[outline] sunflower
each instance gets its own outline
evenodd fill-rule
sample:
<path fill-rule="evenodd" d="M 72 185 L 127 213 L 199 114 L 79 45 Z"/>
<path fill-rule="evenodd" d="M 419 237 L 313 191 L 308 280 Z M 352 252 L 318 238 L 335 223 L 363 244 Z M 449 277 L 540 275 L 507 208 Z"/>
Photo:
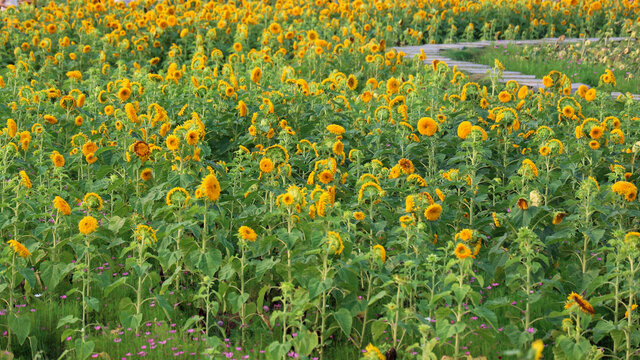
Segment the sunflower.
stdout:
<path fill-rule="evenodd" d="M 501 226 L 499 219 L 499 218 L 496 212 L 493 212 L 492 215 L 493 221 L 496 228 L 500 228 Z"/>
<path fill-rule="evenodd" d="M 65 164 L 65 160 L 64 156 L 58 153 L 56 153 L 51 156 L 52 163 L 53 163 L 55 167 L 63 167 Z"/>
<path fill-rule="evenodd" d="M 512 95 L 507 91 L 503 91 L 499 93 L 498 98 L 500 102 L 505 103 L 511 101 L 512 97 Z"/>
<path fill-rule="evenodd" d="M 389 79 L 386 84 L 387 92 L 389 94 L 393 94 L 397 93 L 401 85 L 401 83 L 399 80 L 392 77 L 392 78 Z"/>
<path fill-rule="evenodd" d="M 262 75 L 262 71 L 261 68 L 257 67 L 255 67 L 251 72 L 250 78 L 252 82 L 257 83 L 260 81 Z"/>
<path fill-rule="evenodd" d="M 437 204 L 430 204 L 424 212 L 424 216 L 430 221 L 434 221 L 438 220 L 441 215 L 442 211 L 442 209 L 441 205 Z"/>
<path fill-rule="evenodd" d="M 454 239 L 457 240 L 459 239 L 463 241 L 468 241 L 472 240 L 473 236 L 473 230 L 469 229 L 464 229 L 462 230 L 456 234 Z"/>
<path fill-rule="evenodd" d="M 262 158 L 259 164 L 260 170 L 264 173 L 266 174 L 271 173 L 274 169 L 274 165 L 271 159 L 270 159 L 266 157 Z"/>
<path fill-rule="evenodd" d="M 174 151 L 178 150 L 180 142 L 179 138 L 177 136 L 173 135 L 169 135 L 166 139 L 166 145 L 169 150 Z"/>
<path fill-rule="evenodd" d="M 538 360 L 541 359 L 544 348 L 544 342 L 543 344 L 542 340 L 538 339 L 533 342 L 531 346 L 531 349 L 533 349 L 535 354 L 534 355 L 534 360 Z"/>
<path fill-rule="evenodd" d="M 90 216 L 86 216 L 79 222 L 78 226 L 79 230 L 82 234 L 87 235 L 97 230 L 98 224 L 97 220 L 94 217 Z"/>
<path fill-rule="evenodd" d="M 204 195 L 211 201 L 217 201 L 219 198 L 221 192 L 221 188 L 219 183 L 214 173 L 211 173 L 205 177 L 202 181 L 201 186 L 200 186 Z"/>
<path fill-rule="evenodd" d="M 333 144 L 332 149 L 332 151 L 337 155 L 343 155 L 344 153 L 344 145 L 341 141 L 337 141 Z"/>
<path fill-rule="evenodd" d="M 6 243 L 13 249 L 14 253 L 18 254 L 18 256 L 25 258 L 26 258 L 32 255 L 31 254 L 26 247 L 19 242 L 15 240 L 11 239 Z"/>
<path fill-rule="evenodd" d="M 418 122 L 417 127 L 418 131 L 421 135 L 432 136 L 433 136 L 438 129 L 438 125 L 435 120 L 429 117 L 422 117 Z"/>
<path fill-rule="evenodd" d="M 476 257 L 472 254 L 470 249 L 465 245 L 461 243 L 458 243 L 454 251 L 455 254 L 458 259 L 464 259 L 469 257 L 474 258 Z"/>
<path fill-rule="evenodd" d="M 468 121 L 464 121 L 459 124 L 459 125 L 457 129 L 457 135 L 462 139 L 466 139 L 470 133 L 472 128 L 472 124 Z"/>
<path fill-rule="evenodd" d="M 247 226 L 241 226 L 238 231 L 238 235 L 239 235 L 241 239 L 252 242 L 256 241 L 257 237 L 257 235 L 255 231 L 251 228 Z"/>
<path fill-rule="evenodd" d="M 551 151 L 549 147 L 547 146 L 542 146 L 541 148 L 540 146 L 539 152 L 542 156 L 546 156 L 549 155 L 550 151 Z"/>
<path fill-rule="evenodd" d="M 334 175 L 331 171 L 327 170 L 324 170 L 318 175 L 319 181 L 323 183 L 323 184 L 327 184 L 333 181 L 334 179 Z"/>
<path fill-rule="evenodd" d="M 56 210 L 64 215 L 70 215 L 71 211 L 70 207 L 66 201 L 59 196 L 56 196 L 53 201 L 53 205 Z"/>
<path fill-rule="evenodd" d="M 415 168 L 411 160 L 404 158 L 403 158 L 398 161 L 398 165 L 400 169 L 404 174 L 408 175 L 412 174 L 415 170 Z"/>
<path fill-rule="evenodd" d="M 186 140 L 189 145 L 195 145 L 198 143 L 199 137 L 198 132 L 191 130 L 186 135 Z"/>
<path fill-rule="evenodd" d="M 131 89 L 126 87 L 124 87 L 118 90 L 117 96 L 121 102 L 121 103 L 127 101 L 131 94 Z"/>
<path fill-rule="evenodd" d="M 21 178 L 21 185 L 28 189 L 32 188 L 32 185 L 29 177 L 25 171 L 20 171 L 19 174 Z"/>
<path fill-rule="evenodd" d="M 142 180 L 147 181 L 151 179 L 152 175 L 152 170 L 149 168 L 145 168 L 140 172 L 140 176 Z"/>
<path fill-rule="evenodd" d="M 370 343 L 366 346 L 365 350 L 365 354 L 368 358 L 372 357 L 375 359 L 380 360 L 384 360 L 386 359 L 384 355 L 382 354 L 378 348 Z"/>
<path fill-rule="evenodd" d="M 82 154 L 86 156 L 92 153 L 95 153 L 98 149 L 98 147 L 96 143 L 92 141 L 88 141 L 90 142 L 86 142 L 82 147 Z"/>
<path fill-rule="evenodd" d="M 85 156 L 85 161 L 86 159 L 87 163 L 92 164 L 96 162 L 97 160 L 97 158 L 94 153 L 90 153 Z"/>
<path fill-rule="evenodd" d="M 626 201 L 630 202 L 635 200 L 637 196 L 637 187 L 632 183 L 625 181 L 618 181 L 611 186 L 611 190 L 617 194 L 624 197 Z"/>
<path fill-rule="evenodd" d="M 143 159 L 147 159 L 150 154 L 150 148 L 148 144 L 146 142 L 142 141 L 136 141 L 133 145 L 133 151 L 139 158 Z"/>
<path fill-rule="evenodd" d="M 166 197 L 166 201 L 167 205 L 171 206 L 175 205 L 176 206 L 183 207 L 187 204 L 190 199 L 188 192 L 183 188 L 179 187 L 175 187 L 168 192 Z"/>
<path fill-rule="evenodd" d="M 580 295 L 572 291 L 567 298 L 568 301 L 564 308 L 570 308 L 574 305 L 576 305 L 584 312 L 592 315 L 596 313 L 592 305 Z"/>
<path fill-rule="evenodd" d="M 357 78 L 353 75 L 349 75 L 349 76 L 347 79 L 347 87 L 351 90 L 355 90 L 358 84 L 358 82 Z"/>
<path fill-rule="evenodd" d="M 604 128 L 600 126 L 595 126 L 590 130 L 589 135 L 592 139 L 598 139 L 602 136 L 604 132 Z"/>
<path fill-rule="evenodd" d="M 353 216 L 355 220 L 360 221 L 364 220 L 366 216 L 365 215 L 363 212 L 358 211 L 353 213 Z"/>
<path fill-rule="evenodd" d="M 567 118 L 573 118 L 573 117 L 575 114 L 575 109 L 572 107 L 568 105 L 562 108 L 562 115 Z"/>
<path fill-rule="evenodd" d="M 326 130 L 335 135 L 342 135 L 345 131 L 344 127 L 335 124 L 331 124 L 326 127 Z"/>
<path fill-rule="evenodd" d="M 552 87 L 554 82 L 552 78 L 548 76 L 544 76 L 543 79 L 543 85 L 547 88 L 548 88 Z"/>
<path fill-rule="evenodd" d="M 598 150 L 600 147 L 600 143 L 596 140 L 591 140 L 589 143 L 589 147 L 594 150 Z"/>
<path fill-rule="evenodd" d="M 586 101 L 590 102 L 594 100 L 596 97 L 596 89 L 594 88 L 592 88 L 587 91 L 586 92 L 584 97 Z"/>
<path fill-rule="evenodd" d="M 636 241 L 640 240 L 640 232 L 630 232 L 626 234 L 624 239 L 625 243 L 630 243 L 628 242 Z"/>

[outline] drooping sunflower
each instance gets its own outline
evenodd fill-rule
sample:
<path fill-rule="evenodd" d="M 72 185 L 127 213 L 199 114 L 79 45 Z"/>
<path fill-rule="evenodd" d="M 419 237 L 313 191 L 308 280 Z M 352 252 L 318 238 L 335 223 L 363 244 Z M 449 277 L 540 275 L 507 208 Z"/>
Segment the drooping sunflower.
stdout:
<path fill-rule="evenodd" d="M 571 308 L 575 304 L 584 312 L 592 315 L 596 313 L 592 305 L 580 295 L 574 292 L 571 292 L 567 299 L 568 300 L 564 308 Z"/>
<path fill-rule="evenodd" d="M 190 199 L 189 193 L 183 188 L 179 187 L 172 188 L 167 194 L 166 199 L 167 205 L 172 206 L 184 207 Z"/>
<path fill-rule="evenodd" d="M 26 258 L 32 255 L 31 254 L 27 248 L 24 245 L 17 241 L 12 239 L 7 242 L 7 243 L 13 250 L 18 256 L 25 258 Z"/>
<path fill-rule="evenodd" d="M 327 233 L 329 249 L 330 247 L 331 251 L 333 251 L 335 255 L 340 255 L 344 249 L 344 245 L 341 236 L 336 232 L 330 231 Z"/>
<path fill-rule="evenodd" d="M 527 200 L 523 198 L 519 198 L 517 202 L 517 206 L 521 209 L 523 210 L 527 210 L 528 208 L 528 204 Z"/>
<path fill-rule="evenodd" d="M 22 171 L 19 172 L 19 174 L 21 178 L 21 185 L 27 189 L 28 189 L 32 188 L 32 184 L 30 179 L 26 172 L 22 170 Z"/>
<path fill-rule="evenodd" d="M 353 216 L 355 220 L 360 221 L 364 220 L 366 216 L 365 215 L 363 212 L 359 211 L 353 213 Z"/>
<path fill-rule="evenodd" d="M 136 228 L 135 232 L 134 232 L 136 240 L 137 240 L 146 244 L 149 244 L 157 242 L 156 231 L 149 226 L 143 224 L 139 224 Z"/>
<path fill-rule="evenodd" d="M 373 251 L 377 253 L 384 264 L 386 261 L 386 251 L 384 247 L 382 245 L 378 244 L 374 246 L 373 247 Z"/>
<path fill-rule="evenodd" d="M 53 201 L 53 205 L 56 210 L 64 215 L 70 215 L 71 211 L 70 207 L 66 201 L 59 196 L 56 196 Z"/>
<path fill-rule="evenodd" d="M 102 209 L 103 207 L 103 201 L 101 197 L 97 194 L 95 193 L 88 193 L 84 196 L 83 200 L 83 204 L 87 206 L 90 209 L 94 211 L 98 211 Z"/>
<path fill-rule="evenodd" d="M 211 173 L 202 180 L 201 187 L 203 194 L 211 201 L 217 201 L 219 198 L 221 192 L 221 188 L 219 183 L 214 173 Z"/>
<path fill-rule="evenodd" d="M 563 212 L 557 212 L 554 216 L 553 220 L 552 221 L 553 224 L 556 225 L 560 224 L 566 216 L 567 214 Z"/>
<path fill-rule="evenodd" d="M 424 212 L 424 215 L 427 220 L 432 221 L 432 222 L 437 220 L 441 217 L 442 209 L 441 205 L 437 204 L 430 204 Z"/>
<path fill-rule="evenodd" d="M 82 234 L 87 235 L 95 231 L 98 227 L 98 223 L 96 219 L 94 217 L 90 216 L 86 216 L 79 222 L 78 226 L 79 230 Z"/>
<path fill-rule="evenodd" d="M 257 235 L 255 231 L 251 228 L 247 226 L 241 226 L 238 231 L 238 235 L 244 240 L 253 242 L 257 240 Z"/>

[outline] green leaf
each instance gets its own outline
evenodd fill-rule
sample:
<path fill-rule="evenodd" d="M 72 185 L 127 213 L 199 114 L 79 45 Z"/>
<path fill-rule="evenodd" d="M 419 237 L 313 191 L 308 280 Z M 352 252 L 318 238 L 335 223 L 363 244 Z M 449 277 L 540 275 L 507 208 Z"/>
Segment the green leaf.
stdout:
<path fill-rule="evenodd" d="M 374 342 L 378 340 L 384 333 L 384 330 L 388 327 L 388 323 L 383 321 L 380 319 L 373 322 L 372 321 L 371 330 L 371 334 L 374 341 Z"/>
<path fill-rule="evenodd" d="M 87 359 L 92 353 L 95 346 L 95 343 L 91 341 L 82 342 L 82 339 L 77 339 L 75 342 L 75 350 L 77 355 L 77 359 L 82 360 Z"/>
<path fill-rule="evenodd" d="M 313 351 L 318 344 L 318 336 L 316 333 L 305 330 L 300 332 L 299 332 L 293 343 L 297 353 L 301 354 L 305 356 L 309 356 Z"/>
<path fill-rule="evenodd" d="M 488 321 L 493 328 L 496 328 L 497 323 L 498 325 L 498 320 L 496 314 L 492 311 L 484 307 L 476 307 L 472 309 L 472 313 L 473 313 L 484 319 Z"/>
<path fill-rule="evenodd" d="M 17 317 L 14 313 L 9 318 L 9 327 L 15 334 L 18 339 L 20 345 L 22 345 L 27 337 L 30 331 L 31 325 L 31 320 L 29 316 L 25 316 Z"/>
<path fill-rule="evenodd" d="M 368 306 L 370 306 L 374 304 L 377 301 L 381 299 L 387 295 L 387 292 L 383 290 L 375 295 L 371 298 L 370 298 L 368 302 Z"/>
<path fill-rule="evenodd" d="M 35 287 L 37 283 L 36 278 L 34 271 L 30 268 L 22 268 L 17 271 L 27 280 L 27 281 L 32 288 L 34 288 Z"/>
<path fill-rule="evenodd" d="M 100 309 L 100 301 L 96 298 L 92 297 L 88 297 L 86 300 L 88 305 L 95 311 L 99 311 Z"/>
<path fill-rule="evenodd" d="M 59 320 L 57 326 L 58 329 L 68 324 L 72 324 L 77 322 L 81 320 L 72 315 L 67 315 Z"/>
<path fill-rule="evenodd" d="M 352 324 L 352 320 L 353 320 L 351 313 L 346 309 L 343 308 L 333 313 L 333 315 L 340 327 L 347 337 L 350 336 Z"/>

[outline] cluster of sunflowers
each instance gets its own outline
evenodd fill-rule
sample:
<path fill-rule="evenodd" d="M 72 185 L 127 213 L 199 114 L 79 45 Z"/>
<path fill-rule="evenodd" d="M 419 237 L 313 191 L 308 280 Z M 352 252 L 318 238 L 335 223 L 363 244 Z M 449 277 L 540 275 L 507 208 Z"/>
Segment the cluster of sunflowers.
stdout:
<path fill-rule="evenodd" d="M 511 80 L 507 83 L 474 82 L 456 68 L 421 53 L 412 59 L 390 45 L 480 39 L 534 37 L 592 32 L 623 34 L 640 15 L 638 1 L 516 1 L 496 4 L 465 1 L 362 2 L 302 1 L 223 3 L 179 0 L 171 2 L 74 1 L 23 6 L 0 13 L 0 204 L 0 235 L 4 240 L 0 260 L 0 291 L 3 301 L 0 345 L 18 357 L 56 356 L 73 351 L 79 358 L 128 356 L 137 347 L 114 340 L 104 324 L 138 331 L 143 322 L 163 319 L 203 334 L 194 351 L 216 357 L 226 348 L 218 339 L 231 338 L 245 346 L 259 337 L 265 359 L 331 357 L 349 347 L 353 357 L 385 358 L 382 351 L 409 356 L 500 356 L 509 349 L 522 358 L 563 353 L 566 358 L 594 357 L 600 354 L 630 358 L 638 346 L 640 314 L 636 314 L 640 244 L 637 187 L 640 152 L 640 105 L 627 95 L 610 99 L 616 83 L 612 72 L 603 73 L 600 87 L 571 90 L 571 77 L 554 70 L 543 80 L 546 88 L 536 92 Z M 24 302 L 49 309 L 62 309 L 63 294 L 73 294 L 73 312 L 55 317 L 53 342 L 38 341 L 39 319 L 15 307 Z M 475 335 L 502 341 L 478 342 Z"/>

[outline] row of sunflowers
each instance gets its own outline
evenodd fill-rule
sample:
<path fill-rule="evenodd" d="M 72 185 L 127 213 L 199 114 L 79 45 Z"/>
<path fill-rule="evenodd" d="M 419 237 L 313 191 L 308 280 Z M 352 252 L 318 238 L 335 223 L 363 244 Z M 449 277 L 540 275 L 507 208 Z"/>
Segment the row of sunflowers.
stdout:
<path fill-rule="evenodd" d="M 617 81 L 611 71 L 604 72 L 597 87 L 582 86 L 572 95 L 570 77 L 556 70 L 548 74 L 540 91 L 510 81 L 501 85 L 495 78 L 474 82 L 458 69 L 420 53 L 414 59 L 392 48 L 397 45 L 482 39 L 560 36 L 624 35 L 638 30 L 638 1 L 322 1 L 130 1 L 73 1 L 23 6 L 0 13 L 0 237 L 0 358 L 152 358 L 317 359 L 485 357 L 584 359 L 637 357 L 640 340 L 638 305 L 640 241 L 637 189 L 640 148 L 640 105 L 627 94 L 611 99 Z"/>

